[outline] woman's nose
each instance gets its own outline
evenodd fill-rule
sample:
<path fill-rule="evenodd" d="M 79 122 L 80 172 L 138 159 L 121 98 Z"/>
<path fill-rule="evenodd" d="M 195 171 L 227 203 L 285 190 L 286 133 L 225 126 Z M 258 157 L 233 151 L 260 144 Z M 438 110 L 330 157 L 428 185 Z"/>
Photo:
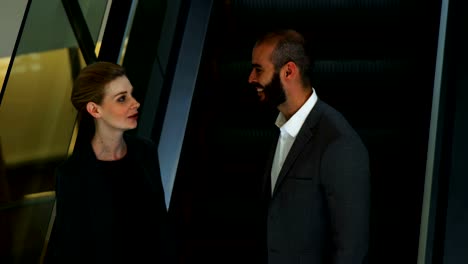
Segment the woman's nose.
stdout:
<path fill-rule="evenodd" d="M 140 104 L 135 98 L 134 101 L 133 107 L 136 109 L 138 109 L 140 106 Z"/>

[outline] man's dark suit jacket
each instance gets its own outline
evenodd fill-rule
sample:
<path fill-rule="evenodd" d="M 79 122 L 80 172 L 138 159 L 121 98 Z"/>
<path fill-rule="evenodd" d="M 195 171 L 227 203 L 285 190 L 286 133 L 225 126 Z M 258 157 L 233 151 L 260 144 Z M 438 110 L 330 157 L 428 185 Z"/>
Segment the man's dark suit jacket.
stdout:
<path fill-rule="evenodd" d="M 132 164 L 137 164 L 137 168 L 133 168 L 140 174 L 128 175 L 128 181 L 134 181 L 138 177 L 144 177 L 143 181 L 152 191 L 148 210 L 154 210 L 156 221 L 148 226 L 148 230 L 157 230 L 158 235 L 145 241 L 128 241 L 128 249 L 136 244 L 142 250 L 135 252 L 130 261 L 122 259 L 116 260 L 111 258 L 113 253 L 108 250 L 114 236 L 120 234 L 113 234 L 110 228 L 112 224 L 112 202 L 107 194 L 103 194 L 99 186 L 104 186 L 109 183 L 104 182 L 99 174 L 98 162 L 90 144 L 85 143 L 80 146 L 76 146 L 72 155 L 62 164 L 56 170 L 57 181 L 56 186 L 56 216 L 44 263 L 142 263 L 142 261 L 158 260 L 163 263 L 172 263 L 175 256 L 175 244 L 171 240 L 163 189 L 161 180 L 156 146 L 148 140 L 132 136 L 124 135 L 127 146 L 127 155 Z M 122 226 L 122 230 L 128 230 L 132 231 L 141 227 L 135 226 Z"/>
<path fill-rule="evenodd" d="M 271 192 L 271 168 L 276 145 L 270 155 L 265 176 L 264 192 L 267 206 L 267 252 L 269 264 L 290 264 L 301 263 L 322 264 L 326 263 L 343 264 L 356 264 L 365 262 L 368 246 L 370 195 L 370 175 L 367 149 L 356 132 L 340 113 L 319 99 L 306 119 L 295 140 L 280 172 L 273 194 Z"/>

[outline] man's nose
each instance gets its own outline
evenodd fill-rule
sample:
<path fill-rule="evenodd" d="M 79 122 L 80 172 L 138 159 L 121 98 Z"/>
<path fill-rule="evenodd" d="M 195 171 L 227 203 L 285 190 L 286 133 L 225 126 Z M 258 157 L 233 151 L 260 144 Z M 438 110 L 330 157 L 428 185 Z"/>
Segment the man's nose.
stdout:
<path fill-rule="evenodd" d="M 255 72 L 252 68 L 252 70 L 249 76 L 248 81 L 250 83 L 254 82 L 255 80 L 256 82 L 256 77 Z"/>

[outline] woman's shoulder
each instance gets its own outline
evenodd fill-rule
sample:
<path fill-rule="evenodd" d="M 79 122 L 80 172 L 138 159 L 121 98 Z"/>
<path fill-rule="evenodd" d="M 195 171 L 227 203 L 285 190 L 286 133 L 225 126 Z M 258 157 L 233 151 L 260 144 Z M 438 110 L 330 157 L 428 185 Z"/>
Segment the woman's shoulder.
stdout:
<path fill-rule="evenodd" d="M 55 168 L 56 186 L 56 195 L 62 197 L 63 200 L 64 195 L 69 196 L 65 193 L 74 193 L 78 188 L 82 184 L 80 184 L 83 179 L 82 177 L 82 170 L 84 167 L 84 162 L 80 162 L 80 158 L 74 153 L 69 156 L 63 161 Z"/>
<path fill-rule="evenodd" d="M 92 166 L 93 162 L 95 158 L 94 152 L 92 151 L 91 144 L 75 144 L 75 146 L 72 153 L 68 156 L 57 166 L 56 171 L 60 174 L 64 174 L 71 175 L 78 174 L 82 169 L 86 169 Z"/>
<path fill-rule="evenodd" d="M 125 141 L 129 147 L 134 148 L 139 151 L 145 151 L 143 150 L 150 151 L 155 151 L 157 148 L 155 142 L 148 138 L 137 135 L 129 134 L 125 134 L 124 137 Z"/>
<path fill-rule="evenodd" d="M 63 178 L 63 175 L 67 175 L 67 178 L 69 178 L 73 175 L 78 174 L 80 170 L 80 168 L 82 168 L 84 164 L 84 162 L 80 162 L 80 158 L 79 157 L 76 153 L 72 153 L 72 154 L 63 160 L 56 168 L 56 170 L 57 176 Z"/>

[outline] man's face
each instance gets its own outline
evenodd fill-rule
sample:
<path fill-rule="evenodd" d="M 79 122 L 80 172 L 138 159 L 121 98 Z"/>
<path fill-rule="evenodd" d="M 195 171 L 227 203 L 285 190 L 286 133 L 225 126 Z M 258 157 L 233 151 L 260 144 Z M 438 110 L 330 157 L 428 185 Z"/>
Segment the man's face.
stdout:
<path fill-rule="evenodd" d="M 267 105 L 275 108 L 286 101 L 286 98 L 283 86 L 282 87 L 281 81 L 279 75 L 279 73 L 275 72 L 274 71 L 272 78 L 270 82 L 264 85 L 262 85 L 259 83 L 252 83 L 255 87 L 259 87 L 263 89 L 263 96 L 260 97 L 260 101 L 266 104 Z"/>
<path fill-rule="evenodd" d="M 253 68 L 250 74 L 248 82 L 256 89 L 260 101 L 275 108 L 286 100 L 285 92 L 280 79 L 279 73 L 274 70 L 274 65 L 270 62 L 271 53 L 273 50 L 273 45 L 265 44 L 261 44 L 254 47 L 252 55 L 252 64 Z"/>

